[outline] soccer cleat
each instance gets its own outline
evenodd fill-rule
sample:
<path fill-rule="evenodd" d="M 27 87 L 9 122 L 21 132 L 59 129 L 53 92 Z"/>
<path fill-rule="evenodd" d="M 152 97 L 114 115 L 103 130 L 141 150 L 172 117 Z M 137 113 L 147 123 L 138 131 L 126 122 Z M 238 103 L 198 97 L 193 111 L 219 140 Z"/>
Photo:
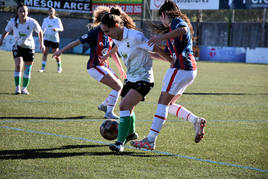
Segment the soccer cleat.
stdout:
<path fill-rule="evenodd" d="M 107 106 L 106 106 L 102 104 L 101 103 L 98 107 L 98 110 L 102 111 L 106 113 L 107 111 Z"/>
<path fill-rule="evenodd" d="M 28 92 L 27 88 L 23 88 L 25 89 L 22 89 L 21 93 L 27 95 L 31 94 Z"/>
<path fill-rule="evenodd" d="M 44 70 L 43 68 L 38 71 L 41 73 L 45 72 L 45 68 Z"/>
<path fill-rule="evenodd" d="M 143 148 L 149 150 L 154 150 L 156 146 L 155 141 L 151 142 L 149 141 L 147 137 L 142 140 L 140 141 L 131 141 L 130 144 L 134 147 L 139 148 Z"/>
<path fill-rule="evenodd" d="M 58 68 L 57 72 L 60 73 L 62 72 L 62 67 L 58 67 Z"/>
<path fill-rule="evenodd" d="M 130 141 L 135 140 L 138 138 L 138 135 L 135 131 L 134 133 L 128 134 L 128 135 L 125 142 L 126 143 Z"/>
<path fill-rule="evenodd" d="M 119 119 L 119 117 L 112 112 L 106 112 L 104 116 L 105 119 Z"/>
<path fill-rule="evenodd" d="M 16 89 L 15 93 L 16 95 L 21 94 L 21 90 L 19 86 L 17 86 Z"/>
<path fill-rule="evenodd" d="M 196 136 L 195 137 L 195 142 L 198 143 L 202 140 L 205 134 L 206 120 L 203 118 L 198 118 L 195 122 L 194 124 L 193 122 L 193 128 L 194 126 Z"/>
<path fill-rule="evenodd" d="M 123 144 L 119 143 L 121 142 L 117 142 L 114 144 L 110 144 L 109 149 L 116 152 L 123 152 L 124 151 L 124 147 Z"/>

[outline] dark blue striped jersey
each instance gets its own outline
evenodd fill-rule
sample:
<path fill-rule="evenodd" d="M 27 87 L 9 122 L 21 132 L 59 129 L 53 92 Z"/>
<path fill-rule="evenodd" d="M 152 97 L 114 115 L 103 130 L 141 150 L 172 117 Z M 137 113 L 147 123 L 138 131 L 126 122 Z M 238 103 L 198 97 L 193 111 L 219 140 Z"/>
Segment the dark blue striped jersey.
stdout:
<path fill-rule="evenodd" d="M 104 65 L 108 67 L 108 62 L 107 60 L 107 64 L 102 63 L 99 57 L 105 55 L 112 49 L 113 45 L 112 39 L 104 34 L 99 25 L 88 32 L 88 33 L 80 37 L 80 40 L 82 44 L 87 43 L 89 44 L 90 50 L 90 57 L 87 64 L 87 69 L 100 65 Z"/>
<path fill-rule="evenodd" d="M 169 39 L 167 40 L 167 44 L 166 51 L 169 51 L 175 61 L 175 68 L 185 70 L 196 70 L 196 63 L 195 59 L 193 55 L 192 44 L 192 39 L 190 30 L 188 28 L 188 30 L 187 34 L 179 36 L 173 39 Z M 187 23 L 183 20 L 180 18 L 174 18 L 172 21 L 170 28 L 170 31 L 174 30 L 178 28 L 184 27 L 188 27 Z"/>

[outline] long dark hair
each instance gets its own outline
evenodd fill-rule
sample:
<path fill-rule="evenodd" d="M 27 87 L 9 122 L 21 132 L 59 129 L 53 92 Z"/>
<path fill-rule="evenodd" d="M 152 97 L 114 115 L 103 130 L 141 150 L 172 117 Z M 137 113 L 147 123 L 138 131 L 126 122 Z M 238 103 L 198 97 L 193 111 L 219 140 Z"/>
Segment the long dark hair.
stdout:
<path fill-rule="evenodd" d="M 115 27 L 116 23 L 117 24 L 127 27 L 129 29 L 136 29 L 136 25 L 132 18 L 125 13 L 119 6 L 115 6 L 117 7 L 113 7 L 110 9 L 110 13 L 104 15 L 101 21 L 102 24 L 107 25 L 107 27 Z"/>
<path fill-rule="evenodd" d="M 18 12 L 19 8 L 24 7 L 24 6 L 27 7 L 26 4 L 25 6 L 23 2 L 20 2 L 17 7 L 16 15 L 14 21 L 15 19 L 15 26 L 17 29 L 18 23 L 17 22 L 18 16 Z"/>
<path fill-rule="evenodd" d="M 189 28 L 192 35 L 193 35 L 193 29 L 189 19 L 186 15 L 182 13 L 178 6 L 177 7 L 176 3 L 170 0 L 165 0 L 164 4 L 161 6 L 158 12 L 158 15 L 161 16 L 163 12 L 164 13 L 169 17 L 173 19 L 178 17 L 184 20 L 187 24 Z M 161 25 L 152 24 L 153 30 L 154 31 L 158 33 L 165 33 L 169 32 L 169 28 L 161 24 Z"/>

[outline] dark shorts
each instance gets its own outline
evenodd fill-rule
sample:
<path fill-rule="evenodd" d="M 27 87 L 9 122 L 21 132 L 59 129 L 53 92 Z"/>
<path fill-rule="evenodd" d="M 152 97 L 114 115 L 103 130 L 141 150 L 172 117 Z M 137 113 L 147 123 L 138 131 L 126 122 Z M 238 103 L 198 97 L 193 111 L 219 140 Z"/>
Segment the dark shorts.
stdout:
<path fill-rule="evenodd" d="M 34 51 L 33 49 L 23 48 L 19 46 L 13 46 L 13 56 L 14 58 L 18 57 L 22 57 L 23 59 L 23 61 L 34 61 Z"/>
<path fill-rule="evenodd" d="M 130 91 L 128 90 L 133 89 L 140 93 L 143 97 L 142 101 L 146 100 L 145 99 L 145 97 L 150 91 L 153 88 L 154 84 L 154 83 L 145 82 L 145 81 L 130 82 L 126 80 L 125 80 L 123 88 L 121 94 L 122 97 L 126 96 L 126 94 Z"/>
<path fill-rule="evenodd" d="M 55 49 L 59 47 L 59 43 L 51 41 L 45 40 L 44 39 L 44 43 L 45 47 L 52 47 L 50 48 Z"/>

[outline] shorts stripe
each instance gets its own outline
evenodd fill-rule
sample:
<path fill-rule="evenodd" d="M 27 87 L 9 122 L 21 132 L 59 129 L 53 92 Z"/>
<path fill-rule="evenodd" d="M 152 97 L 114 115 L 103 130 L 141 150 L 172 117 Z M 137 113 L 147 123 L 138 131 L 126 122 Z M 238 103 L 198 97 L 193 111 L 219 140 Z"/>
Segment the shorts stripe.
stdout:
<path fill-rule="evenodd" d="M 169 92 L 171 88 L 172 84 L 177 73 L 178 69 L 175 69 L 170 80 L 166 91 Z"/>
<path fill-rule="evenodd" d="M 166 120 L 166 118 L 158 115 L 153 116 L 155 117 L 163 120 Z"/>
<path fill-rule="evenodd" d="M 102 71 L 100 71 L 102 70 L 97 67 L 94 67 L 97 71 L 103 75 L 104 75 L 106 74 Z"/>

